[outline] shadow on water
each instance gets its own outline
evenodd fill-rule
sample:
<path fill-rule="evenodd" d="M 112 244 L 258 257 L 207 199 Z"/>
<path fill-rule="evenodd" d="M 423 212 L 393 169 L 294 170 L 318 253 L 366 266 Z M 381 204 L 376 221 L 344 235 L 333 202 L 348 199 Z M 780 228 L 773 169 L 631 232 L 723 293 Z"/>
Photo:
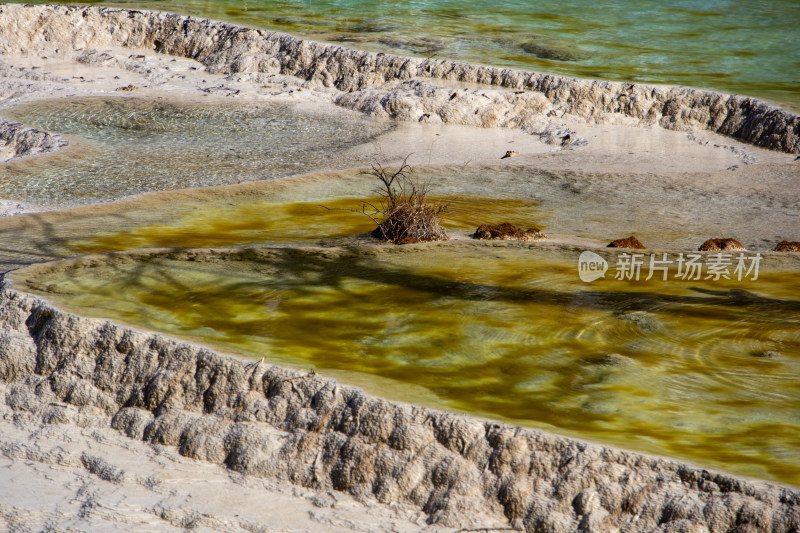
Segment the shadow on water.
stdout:
<path fill-rule="evenodd" d="M 800 312 L 800 300 L 768 298 L 744 289 L 716 290 L 703 287 L 691 287 L 695 295 L 673 295 L 656 292 L 624 291 L 556 291 L 545 289 L 461 281 L 434 276 L 374 261 L 359 249 L 350 247 L 345 253 L 332 257 L 302 250 L 286 249 L 270 264 L 279 271 L 291 273 L 291 280 L 283 279 L 281 283 L 288 289 L 301 291 L 310 286 L 323 286 L 346 293 L 345 279 L 355 278 L 374 283 L 394 285 L 401 289 L 424 291 L 432 295 L 471 301 L 534 302 L 561 307 L 574 305 L 615 312 L 623 309 L 629 311 L 661 309 L 668 305 L 674 304 L 733 307 L 755 311 L 766 309 L 784 312 Z M 242 257 L 257 263 L 266 263 L 255 255 Z M 257 283 L 234 284 L 233 289 L 260 285 Z M 512 273 L 508 277 L 512 279 L 521 275 Z"/>
<path fill-rule="evenodd" d="M 45 212 L 27 214 L 4 220 L 4 226 L 0 228 L 0 269 L 6 270 L 75 256 L 75 251 L 69 248 L 69 244 L 74 238 L 75 233 L 80 231 L 82 221 L 77 221 L 55 214 Z M 134 223 L 134 219 L 124 213 L 108 213 L 103 216 L 103 223 L 110 226 L 123 227 Z M 88 219 L 84 224 L 91 223 Z"/>

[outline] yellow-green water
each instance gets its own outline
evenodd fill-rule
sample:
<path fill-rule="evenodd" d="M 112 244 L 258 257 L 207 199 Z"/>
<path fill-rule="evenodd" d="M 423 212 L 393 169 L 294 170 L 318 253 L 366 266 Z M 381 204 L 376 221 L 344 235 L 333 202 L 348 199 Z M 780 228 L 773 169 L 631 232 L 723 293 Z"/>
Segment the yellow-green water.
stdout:
<path fill-rule="evenodd" d="M 197 15 L 257 27 L 275 29 L 357 48 L 427 57 L 440 57 L 590 78 L 696 86 L 764 98 L 800 109 L 800 7 L 796 0 L 730 0 L 720 1 L 680 0 L 665 2 L 653 0 L 616 0 L 611 2 L 539 0 L 504 0 L 489 2 L 477 0 L 449 0 L 394 2 L 375 0 L 91 0 L 84 3 L 133 8 L 143 8 Z M 54 0 L 36 0 L 32 3 L 50 3 Z"/>
<path fill-rule="evenodd" d="M 390 396 L 540 426 L 636 449 L 685 458 L 705 465 L 800 485 L 800 327 L 799 272 L 763 271 L 757 281 L 617 281 L 610 277 L 588 284 L 577 279 L 577 251 L 560 252 L 538 246 L 461 243 L 394 248 L 277 250 L 236 254 L 218 262 L 201 255 L 190 261 L 153 257 L 96 259 L 89 267 L 47 270 L 35 276 L 31 285 L 67 308 L 201 341 L 229 350 L 303 368 L 337 371 L 346 380 L 364 383 L 366 374 L 397 385 L 376 391 Z"/>
<path fill-rule="evenodd" d="M 115 228 L 108 231 L 101 231 L 86 237 L 63 241 L 62 245 L 74 253 L 85 254 L 151 248 L 187 248 L 235 246 L 266 242 L 312 241 L 370 232 L 377 226 L 370 218 L 351 209 L 373 212 L 373 206 L 380 206 L 380 197 L 368 198 L 337 198 L 316 202 L 294 202 L 284 203 L 261 200 L 232 203 L 223 207 L 218 205 L 194 206 L 194 209 L 183 211 L 176 209 L 169 221 Z M 534 201 L 461 196 L 457 197 L 431 197 L 431 201 L 447 206 L 440 219 L 446 228 L 458 230 L 473 230 L 483 223 L 509 222 L 527 228 L 531 226 L 544 227 L 539 221 L 545 216 Z"/>

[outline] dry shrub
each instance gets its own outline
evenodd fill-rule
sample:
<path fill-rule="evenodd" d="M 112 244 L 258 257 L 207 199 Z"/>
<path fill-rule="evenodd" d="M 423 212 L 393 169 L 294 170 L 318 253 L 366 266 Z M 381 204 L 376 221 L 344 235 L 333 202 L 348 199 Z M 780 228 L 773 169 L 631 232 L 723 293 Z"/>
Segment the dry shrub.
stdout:
<path fill-rule="evenodd" d="M 629 237 L 615 240 L 608 244 L 607 247 L 616 248 L 644 249 L 645 247 L 634 235 Z"/>
<path fill-rule="evenodd" d="M 698 251 L 730 251 L 745 250 L 745 247 L 738 240 L 731 238 L 712 238 L 704 242 L 700 247 Z"/>
<path fill-rule="evenodd" d="M 447 209 L 446 204 L 441 204 L 430 201 L 428 197 L 430 186 L 429 182 L 420 180 L 413 176 L 411 167 L 407 163 L 408 155 L 397 170 L 392 172 L 376 161 L 368 173 L 376 178 L 381 183 L 376 191 L 381 198 L 381 203 L 377 211 L 378 227 L 372 232 L 373 236 L 400 244 L 433 241 L 448 240 L 448 235 L 439 222 L 439 215 Z"/>
<path fill-rule="evenodd" d="M 800 252 L 800 242 L 794 241 L 781 241 L 776 245 L 775 251 L 782 252 Z"/>
<path fill-rule="evenodd" d="M 441 226 L 438 219 L 438 215 L 441 211 L 441 206 L 428 204 L 423 201 L 418 203 L 400 203 L 393 206 L 385 212 L 385 218 L 371 234 L 376 237 L 391 241 L 397 244 L 405 244 L 418 242 L 448 240 L 446 232 Z"/>
<path fill-rule="evenodd" d="M 445 230 L 440 224 L 439 215 L 447 210 L 447 205 L 429 200 L 430 184 L 413 176 L 411 167 L 407 162 L 409 155 L 404 160 L 398 169 L 394 171 L 386 168 L 377 161 L 373 163 L 371 170 L 364 173 L 374 176 L 380 183 L 375 191 L 381 199 L 378 206 L 365 202 L 361 210 L 351 209 L 347 210 L 363 214 L 371 218 L 378 226 L 370 235 L 397 244 L 404 244 L 433 241 L 448 240 L 448 236 Z"/>

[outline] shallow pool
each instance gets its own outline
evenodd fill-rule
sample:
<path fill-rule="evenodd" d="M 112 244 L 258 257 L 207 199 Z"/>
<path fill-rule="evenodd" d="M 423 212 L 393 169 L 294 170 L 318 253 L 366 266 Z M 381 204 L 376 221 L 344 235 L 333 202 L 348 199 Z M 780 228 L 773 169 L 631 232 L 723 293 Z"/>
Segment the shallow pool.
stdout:
<path fill-rule="evenodd" d="M 343 111 L 330 114 L 318 114 L 301 111 L 291 106 L 274 104 L 242 105 L 204 104 L 157 99 L 97 98 L 43 102 L 14 108 L 8 115 L 15 120 L 45 130 L 66 135 L 72 145 L 58 153 L 0 165 L 0 198 L 58 206 L 108 201 L 144 192 L 230 184 L 275 178 L 314 170 L 353 166 L 353 162 L 339 155 L 348 148 L 368 142 L 393 126 Z"/>

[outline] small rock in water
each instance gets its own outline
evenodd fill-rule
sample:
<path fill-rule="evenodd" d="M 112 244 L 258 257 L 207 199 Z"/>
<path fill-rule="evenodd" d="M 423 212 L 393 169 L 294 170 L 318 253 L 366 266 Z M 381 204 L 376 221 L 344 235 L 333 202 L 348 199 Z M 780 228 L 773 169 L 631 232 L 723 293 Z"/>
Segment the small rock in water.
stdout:
<path fill-rule="evenodd" d="M 774 251 L 781 252 L 800 252 L 800 242 L 796 241 L 780 241 L 776 246 Z"/>
<path fill-rule="evenodd" d="M 645 247 L 637 238 L 633 236 L 629 236 L 629 237 L 612 241 L 607 247 L 616 248 L 646 249 Z"/>
<path fill-rule="evenodd" d="M 354 34 L 342 34 L 332 38 L 331 40 L 335 42 L 353 42 L 357 43 L 368 42 L 369 38 L 365 36 Z"/>
<path fill-rule="evenodd" d="M 420 39 L 403 39 L 391 37 L 382 37 L 376 40 L 380 43 L 393 48 L 411 51 L 417 53 L 432 53 L 440 51 L 446 46 L 441 42 L 431 39 L 424 38 Z"/>
<path fill-rule="evenodd" d="M 713 251 L 746 250 L 744 246 L 737 240 L 732 238 L 715 238 L 706 240 L 697 251 Z"/>
<path fill-rule="evenodd" d="M 616 315 L 617 319 L 635 323 L 644 333 L 652 333 L 662 329 L 662 325 L 658 319 L 650 315 L 649 313 L 640 311 L 623 313 Z"/>
<path fill-rule="evenodd" d="M 299 17 L 287 16 L 282 16 L 271 19 L 273 23 L 284 26 L 300 26 L 313 27 L 321 25 L 318 21 L 311 19 Z"/>
<path fill-rule="evenodd" d="M 781 356 L 780 352 L 772 350 L 763 350 L 751 352 L 751 355 L 755 357 L 767 359 L 775 359 Z"/>
<path fill-rule="evenodd" d="M 509 223 L 505 222 L 497 225 L 484 224 L 479 226 L 471 238 L 482 240 L 510 240 L 533 241 L 540 241 L 546 239 L 546 235 L 538 228 L 530 228 L 523 230 Z"/>
<path fill-rule="evenodd" d="M 545 41 L 535 40 L 522 43 L 521 48 L 526 52 L 542 59 L 546 59 L 564 61 L 577 61 L 590 58 L 589 54 L 582 50 L 576 47 L 567 47 Z"/>
<path fill-rule="evenodd" d="M 635 362 L 632 358 L 616 353 L 609 353 L 604 356 L 598 360 L 598 363 L 603 366 L 616 367 L 629 366 L 634 364 Z"/>

